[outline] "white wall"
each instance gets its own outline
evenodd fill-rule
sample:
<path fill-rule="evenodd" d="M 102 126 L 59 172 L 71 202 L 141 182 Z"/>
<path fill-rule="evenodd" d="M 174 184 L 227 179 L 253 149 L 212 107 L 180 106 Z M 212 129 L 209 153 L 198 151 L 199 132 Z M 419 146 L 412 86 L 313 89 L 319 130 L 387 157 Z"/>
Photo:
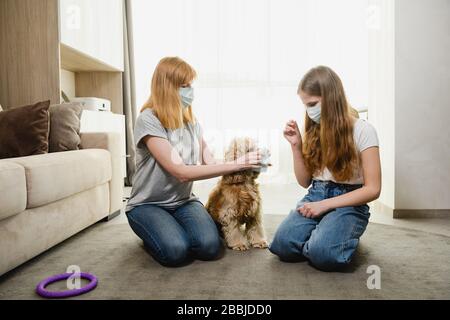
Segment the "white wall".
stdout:
<path fill-rule="evenodd" d="M 380 201 L 394 210 L 423 210 L 450 209 L 450 129 L 449 123 L 450 113 L 450 0 L 433 0 L 429 1 L 417 0 L 370 0 L 374 17 L 369 37 L 369 62 L 370 66 L 369 87 L 369 118 L 377 128 L 380 137 L 383 175 L 383 189 Z"/>
<path fill-rule="evenodd" d="M 395 143 L 396 147 L 395 166 L 396 197 L 395 204 L 396 209 L 450 209 L 450 84 L 450 0 L 396 0 L 395 24 L 396 28 L 395 87 L 396 94 Z"/>
<path fill-rule="evenodd" d="M 380 151 L 383 179 L 382 192 L 379 200 L 384 204 L 391 208 L 395 208 L 395 136 L 396 132 L 395 127 L 395 41 L 395 33 L 394 16 L 395 8 L 394 1 L 390 0 L 370 0 L 368 12 L 369 44 L 369 121 L 376 127 L 380 142 Z"/>

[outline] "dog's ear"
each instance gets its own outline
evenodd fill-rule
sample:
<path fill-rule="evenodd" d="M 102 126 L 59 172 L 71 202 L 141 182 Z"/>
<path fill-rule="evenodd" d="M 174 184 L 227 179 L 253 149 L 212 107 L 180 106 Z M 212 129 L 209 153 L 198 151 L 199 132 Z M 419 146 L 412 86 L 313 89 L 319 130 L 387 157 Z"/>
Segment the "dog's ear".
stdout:
<path fill-rule="evenodd" d="M 246 174 L 242 172 L 240 173 L 235 173 L 223 176 L 223 180 L 222 180 L 224 184 L 236 184 L 245 182 L 246 178 Z"/>
<path fill-rule="evenodd" d="M 245 152 L 246 153 L 254 151 L 256 151 L 257 147 L 256 142 L 255 140 L 249 137 L 247 137 L 243 139 L 243 141 Z"/>
<path fill-rule="evenodd" d="M 230 144 L 230 145 L 226 152 L 224 157 L 226 161 L 232 161 L 237 159 L 237 149 L 238 147 L 236 139 L 234 139 Z"/>
<path fill-rule="evenodd" d="M 229 162 L 232 161 L 236 160 L 241 157 L 252 151 L 256 151 L 256 146 L 255 142 L 252 138 L 246 137 L 242 138 L 234 138 L 231 142 L 224 156 L 225 160 Z"/>

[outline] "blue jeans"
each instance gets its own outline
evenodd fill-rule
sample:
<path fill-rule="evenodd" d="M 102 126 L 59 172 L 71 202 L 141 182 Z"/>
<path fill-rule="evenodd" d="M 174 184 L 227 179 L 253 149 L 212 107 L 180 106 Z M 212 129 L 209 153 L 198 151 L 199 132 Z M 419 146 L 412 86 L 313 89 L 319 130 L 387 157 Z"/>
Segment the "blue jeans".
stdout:
<path fill-rule="evenodd" d="M 175 267 L 183 264 L 192 258 L 196 258 L 202 260 L 212 260 L 218 257 L 221 247 L 221 242 L 216 225 L 201 202 L 195 201 L 191 201 L 175 209 L 171 210 L 164 209 L 154 205 L 143 205 L 136 207 L 127 213 L 127 218 L 132 229 L 143 241 L 145 246 L 151 255 L 161 264 L 165 266 Z"/>
<path fill-rule="evenodd" d="M 368 205 L 337 208 L 316 219 L 304 218 L 297 210 L 306 202 L 314 202 L 330 198 L 336 197 L 361 187 L 361 185 L 349 185 L 339 184 L 329 181 L 318 181 L 314 180 L 307 194 L 297 205 L 296 210 L 292 210 L 289 215 L 280 225 L 270 246 L 269 250 L 283 261 L 290 262 L 295 262 L 307 259 L 317 268 L 326 271 L 332 271 L 349 264 L 361 237 L 367 226 L 370 215 Z"/>

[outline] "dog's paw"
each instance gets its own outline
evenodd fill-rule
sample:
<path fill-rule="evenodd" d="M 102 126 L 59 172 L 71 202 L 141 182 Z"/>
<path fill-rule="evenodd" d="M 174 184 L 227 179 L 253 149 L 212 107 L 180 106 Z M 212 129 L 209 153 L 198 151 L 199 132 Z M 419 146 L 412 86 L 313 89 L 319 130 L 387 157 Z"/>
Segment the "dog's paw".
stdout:
<path fill-rule="evenodd" d="M 231 249 L 235 251 L 245 251 L 249 249 L 249 246 L 247 244 L 243 243 L 240 243 L 230 246 Z"/>
<path fill-rule="evenodd" d="M 268 244 L 267 241 L 263 240 L 260 241 L 252 243 L 252 247 L 255 248 L 265 249 L 268 248 Z"/>

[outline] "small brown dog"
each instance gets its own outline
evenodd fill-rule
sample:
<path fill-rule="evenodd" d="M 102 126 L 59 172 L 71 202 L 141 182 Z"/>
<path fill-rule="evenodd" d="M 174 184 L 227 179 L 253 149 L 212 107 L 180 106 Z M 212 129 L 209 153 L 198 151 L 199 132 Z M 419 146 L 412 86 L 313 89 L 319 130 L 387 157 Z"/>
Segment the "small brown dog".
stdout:
<path fill-rule="evenodd" d="M 268 245 L 264 235 L 264 231 L 262 223 L 261 200 L 258 185 L 255 180 L 259 176 L 259 172 L 248 170 L 246 171 L 225 175 L 219 182 L 210 195 L 207 203 L 206 208 L 214 220 L 221 228 L 222 233 L 228 247 L 234 250 L 242 251 L 247 250 L 251 246 L 255 248 L 267 248 Z M 233 140 L 229 148 L 225 154 L 225 161 L 233 161 L 241 157 L 250 152 L 258 151 L 254 141 L 249 138 L 239 138 Z"/>

